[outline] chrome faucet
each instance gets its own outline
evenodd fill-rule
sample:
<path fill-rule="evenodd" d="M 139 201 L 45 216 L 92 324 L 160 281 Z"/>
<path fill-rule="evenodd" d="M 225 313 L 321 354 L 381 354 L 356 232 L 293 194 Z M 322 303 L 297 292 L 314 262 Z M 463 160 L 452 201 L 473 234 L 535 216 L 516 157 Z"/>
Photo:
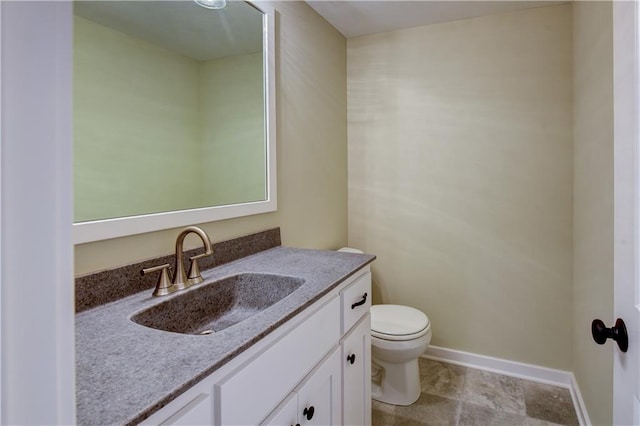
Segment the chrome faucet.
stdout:
<path fill-rule="evenodd" d="M 200 228 L 193 226 L 189 226 L 182 231 L 178 236 L 176 240 L 176 260 L 172 287 L 176 290 L 180 290 L 195 284 L 203 282 L 197 262 L 197 259 L 213 254 L 211 242 L 207 234 Z M 196 233 L 201 239 L 205 249 L 204 253 L 190 257 L 191 264 L 188 276 L 185 272 L 183 261 L 183 243 L 186 236 L 191 233 Z"/>

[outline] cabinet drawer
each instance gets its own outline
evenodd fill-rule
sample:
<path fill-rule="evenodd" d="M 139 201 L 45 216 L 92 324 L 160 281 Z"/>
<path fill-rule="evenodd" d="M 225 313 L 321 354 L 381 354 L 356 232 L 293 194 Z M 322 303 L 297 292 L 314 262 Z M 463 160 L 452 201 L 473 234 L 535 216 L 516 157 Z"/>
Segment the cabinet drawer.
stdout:
<path fill-rule="evenodd" d="M 257 424 L 269 414 L 337 343 L 340 337 L 340 299 L 336 297 L 278 341 L 277 341 L 256 358 L 237 372 L 219 383 L 216 387 L 219 399 L 220 413 L 220 425 L 244 425 Z"/>
<path fill-rule="evenodd" d="M 343 335 L 370 310 L 371 304 L 371 272 L 366 272 L 345 289 L 341 292 L 342 314 L 342 327 L 341 331 Z"/>

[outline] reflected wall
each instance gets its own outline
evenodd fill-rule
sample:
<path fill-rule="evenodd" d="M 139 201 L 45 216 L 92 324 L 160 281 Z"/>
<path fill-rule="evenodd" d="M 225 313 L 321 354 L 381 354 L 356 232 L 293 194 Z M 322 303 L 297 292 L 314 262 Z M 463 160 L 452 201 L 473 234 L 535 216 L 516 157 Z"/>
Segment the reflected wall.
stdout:
<path fill-rule="evenodd" d="M 256 51 L 206 60 L 131 35 L 79 16 L 74 16 L 74 158 L 75 222 L 80 222 L 266 200 L 265 101 L 264 97 L 262 44 L 258 43 Z M 261 30 L 261 12 L 253 10 L 256 16 L 255 25 Z"/>

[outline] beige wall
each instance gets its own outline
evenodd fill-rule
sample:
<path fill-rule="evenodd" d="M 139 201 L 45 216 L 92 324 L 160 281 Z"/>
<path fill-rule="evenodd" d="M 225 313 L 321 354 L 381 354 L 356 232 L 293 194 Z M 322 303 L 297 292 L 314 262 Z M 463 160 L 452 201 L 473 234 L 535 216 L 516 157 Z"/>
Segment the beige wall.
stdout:
<path fill-rule="evenodd" d="M 347 171 L 346 74 L 346 40 L 304 2 L 256 2 L 275 6 L 279 13 L 277 20 L 277 106 L 278 212 L 205 224 L 204 228 L 215 242 L 277 226 L 281 226 L 283 244 L 294 246 L 333 249 L 344 245 L 347 240 Z M 172 252 L 177 232 L 176 229 L 80 245 L 75 247 L 75 273 L 80 274 Z"/>
<path fill-rule="evenodd" d="M 613 49 L 612 6 L 610 2 L 574 2 L 573 16 L 574 64 L 574 270 L 574 325 L 573 342 L 574 350 L 573 369 L 593 425 L 612 424 L 613 362 L 613 345 L 598 346 L 594 343 L 590 334 L 590 323 L 595 318 L 600 318 L 607 323 L 613 318 L 613 132 Z"/>
<path fill-rule="evenodd" d="M 401 303 L 421 308 L 433 322 L 433 345 L 566 370 L 572 369 L 572 52 L 571 5 L 559 5 L 348 39 L 349 221 L 349 244 L 379 255 L 374 267 L 374 303 Z"/>

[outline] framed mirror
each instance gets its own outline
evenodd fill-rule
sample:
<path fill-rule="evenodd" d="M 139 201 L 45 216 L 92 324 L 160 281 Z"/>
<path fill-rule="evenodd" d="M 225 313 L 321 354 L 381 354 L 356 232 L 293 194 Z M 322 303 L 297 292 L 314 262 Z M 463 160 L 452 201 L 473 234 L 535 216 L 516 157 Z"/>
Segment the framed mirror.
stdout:
<path fill-rule="evenodd" d="M 273 211 L 277 210 L 275 128 L 274 11 L 261 9 L 242 1 L 201 0 L 155 1 L 75 1 L 74 11 L 74 240 L 76 244 Z"/>

